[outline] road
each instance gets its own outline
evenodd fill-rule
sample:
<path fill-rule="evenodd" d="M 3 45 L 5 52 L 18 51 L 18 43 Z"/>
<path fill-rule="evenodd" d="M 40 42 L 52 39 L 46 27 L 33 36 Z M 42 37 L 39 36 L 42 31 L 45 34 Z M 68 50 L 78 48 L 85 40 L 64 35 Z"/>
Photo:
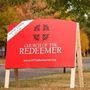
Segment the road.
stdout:
<path fill-rule="evenodd" d="M 47 68 L 43 69 L 19 69 L 19 79 L 25 79 L 36 76 L 43 76 L 54 73 L 62 73 L 63 72 L 63 68 Z M 83 64 L 84 72 L 86 70 L 90 71 L 90 58 L 83 58 L 84 60 L 83 59 Z M 0 65 L 0 82 L 4 82 L 5 72 L 5 66 L 4 65 Z M 14 73 L 13 69 L 11 69 L 10 76 L 10 80 L 13 80 L 14 78 Z M 70 71 L 69 67 L 67 70 L 66 68 L 66 71 Z"/>

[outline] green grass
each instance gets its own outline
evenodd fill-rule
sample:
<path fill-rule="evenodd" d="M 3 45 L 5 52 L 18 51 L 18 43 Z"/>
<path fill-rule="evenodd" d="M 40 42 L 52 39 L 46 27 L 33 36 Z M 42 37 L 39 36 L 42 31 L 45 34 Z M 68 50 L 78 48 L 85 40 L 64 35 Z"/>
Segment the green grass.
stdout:
<path fill-rule="evenodd" d="M 14 81 L 10 82 L 10 88 L 7 90 L 17 90 L 15 89 L 20 90 L 90 90 L 90 72 L 84 72 L 84 81 L 85 87 L 83 88 L 78 88 L 79 84 L 78 86 L 78 78 L 76 74 L 76 88 L 75 89 L 71 89 L 69 88 L 70 78 L 70 73 L 62 74 L 52 74 L 47 76 L 43 76 L 30 78 L 23 80 L 19 80 L 18 84 L 19 83 L 18 89 L 17 87 L 16 89 L 15 82 Z M 1 84 L 0 85 L 2 85 L 1 87 L 3 87 L 3 86 L 3 84 Z M 4 88 L 2 88 L 3 90 L 4 90 Z"/>
<path fill-rule="evenodd" d="M 0 90 L 90 90 L 90 69 L 87 73 L 85 70 L 84 75 L 84 81 L 85 87 L 83 88 L 78 88 L 78 84 L 79 86 L 78 81 L 78 77 L 76 73 L 76 88 L 75 89 L 71 89 L 69 88 L 70 78 L 70 73 L 62 74 L 52 74 L 50 75 L 37 77 L 27 78 L 24 80 L 20 80 L 18 81 L 19 85 L 17 89 L 16 86 L 16 85 L 15 81 L 10 82 L 10 88 L 9 89 L 5 89 L 3 88 L 4 84 L 3 84 L 1 80 L 0 82 Z M 5 63 L 5 59 L 0 59 L 0 64 L 4 64 Z"/>

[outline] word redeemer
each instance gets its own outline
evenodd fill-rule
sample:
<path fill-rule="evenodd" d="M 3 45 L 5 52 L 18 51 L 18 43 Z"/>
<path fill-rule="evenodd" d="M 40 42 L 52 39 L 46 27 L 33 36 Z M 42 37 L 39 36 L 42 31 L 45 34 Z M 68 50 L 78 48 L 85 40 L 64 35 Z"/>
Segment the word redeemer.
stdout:
<path fill-rule="evenodd" d="M 60 47 L 52 47 L 46 48 L 48 47 L 39 47 L 41 48 L 35 47 L 37 48 L 33 47 L 31 48 L 29 47 L 23 47 L 25 48 L 20 48 L 19 50 L 19 54 L 55 54 L 62 53 L 62 48 Z"/>

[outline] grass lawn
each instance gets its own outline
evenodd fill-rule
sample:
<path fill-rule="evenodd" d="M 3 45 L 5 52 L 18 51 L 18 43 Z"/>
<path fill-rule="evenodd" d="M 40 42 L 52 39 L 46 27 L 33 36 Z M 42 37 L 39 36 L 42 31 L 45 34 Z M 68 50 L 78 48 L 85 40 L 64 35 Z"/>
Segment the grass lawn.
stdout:
<path fill-rule="evenodd" d="M 78 88 L 78 84 L 79 86 L 78 81 L 78 76 L 76 73 L 76 88 L 75 89 L 71 89 L 69 88 L 70 78 L 70 73 L 62 74 L 64 73 L 58 74 L 52 74 L 50 75 L 37 77 L 27 78 L 23 80 L 20 80 L 18 81 L 19 85 L 17 88 L 16 85 L 15 81 L 11 81 L 10 84 L 10 88 L 9 89 L 5 89 L 3 88 L 4 84 L 3 84 L 1 80 L 0 82 L 0 90 L 90 90 L 90 71 L 86 72 L 85 70 L 84 75 L 84 81 L 85 87 L 83 88 Z M 4 64 L 5 63 L 5 59 L 0 59 L 0 64 Z"/>
<path fill-rule="evenodd" d="M 84 81 L 85 87 L 83 88 L 78 88 L 78 78 L 76 74 L 76 88 L 74 89 L 70 89 L 69 87 L 70 79 L 69 81 L 70 77 L 70 73 L 62 74 L 53 74 L 45 76 L 36 77 L 30 78 L 23 80 L 19 80 L 19 85 L 18 89 L 15 85 L 15 82 L 14 81 L 10 82 L 10 88 L 8 89 L 1 88 L 0 90 L 2 89 L 3 90 L 90 90 L 90 72 L 84 72 Z M 2 86 L 3 86 L 2 82 L 1 85 Z"/>

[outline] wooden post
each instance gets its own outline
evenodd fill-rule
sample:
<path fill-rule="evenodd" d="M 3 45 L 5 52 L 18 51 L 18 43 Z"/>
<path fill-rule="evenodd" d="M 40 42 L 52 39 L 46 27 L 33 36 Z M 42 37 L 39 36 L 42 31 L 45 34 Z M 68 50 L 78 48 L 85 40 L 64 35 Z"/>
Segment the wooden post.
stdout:
<path fill-rule="evenodd" d="M 78 68 L 78 72 L 79 76 L 78 74 L 79 78 L 79 81 L 80 87 L 84 87 L 83 72 L 83 68 L 82 61 L 81 49 L 80 36 L 79 23 L 77 23 L 77 60 Z"/>
<path fill-rule="evenodd" d="M 63 71 L 63 73 L 66 73 L 66 68 L 64 66 Z"/>
<path fill-rule="evenodd" d="M 75 60 L 74 64 L 75 64 L 74 68 L 71 68 L 71 73 L 70 84 L 70 88 L 74 88 L 75 86 L 75 78 L 76 66 L 76 60 L 77 48 L 77 41 L 78 43 L 77 38 L 77 33 L 78 33 L 76 28 L 76 37 L 75 50 Z"/>
<path fill-rule="evenodd" d="M 5 81 L 4 88 L 9 88 L 9 83 L 10 73 L 10 69 L 6 69 L 5 74 Z"/>
<path fill-rule="evenodd" d="M 18 78 L 18 69 L 14 69 L 15 77 L 16 87 L 20 86 L 19 85 Z"/>
<path fill-rule="evenodd" d="M 70 88 L 74 88 L 75 86 L 75 72 L 76 68 L 71 68 L 71 73 L 70 84 Z"/>

